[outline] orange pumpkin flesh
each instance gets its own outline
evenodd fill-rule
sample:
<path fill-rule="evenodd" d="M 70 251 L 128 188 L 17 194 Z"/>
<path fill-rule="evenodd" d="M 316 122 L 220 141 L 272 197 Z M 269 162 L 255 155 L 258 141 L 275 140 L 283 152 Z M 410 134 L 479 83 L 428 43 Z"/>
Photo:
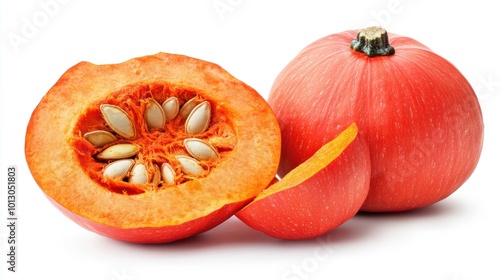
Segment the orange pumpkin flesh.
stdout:
<path fill-rule="evenodd" d="M 368 146 L 362 139 L 357 137 L 358 130 L 356 124 L 352 124 L 338 136 L 323 146 L 311 157 L 284 176 L 281 181 L 276 182 L 257 196 L 254 201 L 237 213 L 237 217 L 251 227 L 272 237 L 284 239 L 303 239 L 317 237 L 342 224 L 356 214 L 362 205 L 368 193 L 370 177 L 370 164 Z"/>
<path fill-rule="evenodd" d="M 28 125 L 25 146 L 26 160 L 35 180 L 46 195 L 64 214 L 85 228 L 111 238 L 138 243 L 153 243 L 174 241 L 208 230 L 231 216 L 265 188 L 276 174 L 280 155 L 280 130 L 273 113 L 263 98 L 254 90 L 214 64 L 185 56 L 161 53 L 154 55 L 136 58 L 119 64 L 99 65 L 82 62 L 69 69 L 49 91 L 34 111 Z M 209 128 L 205 131 L 194 136 L 205 140 L 217 149 L 220 156 L 217 160 L 199 161 L 205 173 L 192 177 L 181 173 L 181 168 L 175 159 L 175 155 L 188 155 L 182 144 L 184 139 L 194 137 L 184 131 L 185 120 L 179 116 L 157 129 L 149 129 L 144 119 L 147 98 L 153 98 L 160 103 L 172 96 L 176 96 L 182 104 L 193 98 L 209 102 L 212 113 Z M 141 146 L 138 154 L 132 157 L 136 163 L 144 163 L 147 168 L 149 179 L 147 184 L 132 184 L 126 180 L 111 179 L 103 176 L 103 171 L 111 160 L 97 160 L 96 155 L 110 145 L 119 143 L 131 143 Z M 117 141 L 102 148 L 96 148 L 83 137 L 88 131 L 103 130 L 112 132 L 99 109 L 102 104 L 116 105 L 126 112 L 135 125 L 135 136 L 130 139 L 115 134 Z M 151 180 L 155 171 L 154 166 L 165 162 L 173 163 L 176 174 L 176 185 L 172 186 Z"/>

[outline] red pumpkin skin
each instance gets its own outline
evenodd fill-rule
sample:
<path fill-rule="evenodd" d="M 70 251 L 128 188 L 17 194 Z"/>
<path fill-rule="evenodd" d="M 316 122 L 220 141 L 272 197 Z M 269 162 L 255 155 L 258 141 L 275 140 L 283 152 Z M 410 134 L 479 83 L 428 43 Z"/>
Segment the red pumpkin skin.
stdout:
<path fill-rule="evenodd" d="M 368 146 L 359 136 L 343 151 L 341 155 L 326 167 L 299 185 L 281 191 L 270 195 L 260 200 L 253 202 L 235 214 L 238 218 L 251 227 L 268 235 L 275 238 L 292 240 L 314 238 L 322 235 L 344 223 L 351 218 L 358 212 L 368 193 L 370 180 L 370 166 Z"/>
<path fill-rule="evenodd" d="M 50 202 L 67 217 L 82 227 L 88 230 L 113 239 L 126 242 L 149 244 L 158 243 L 164 243 L 176 241 L 196 235 L 207 231 L 220 224 L 232 216 L 245 205 L 251 201 L 249 200 L 236 203 L 228 204 L 204 217 L 177 225 L 172 226 L 154 227 L 132 228 L 127 229 L 109 226 L 92 221 L 76 214 L 63 207 L 51 198 L 47 196 Z"/>
<path fill-rule="evenodd" d="M 448 197 L 468 179 L 477 165 L 481 153 L 483 138 L 483 124 L 481 110 L 473 89 L 461 73 L 450 63 L 413 39 L 389 33 L 389 43 L 395 48 L 395 55 L 370 57 L 349 47 L 351 42 L 356 37 L 357 31 L 347 31 L 319 39 L 305 48 L 284 69 L 275 80 L 269 96 L 269 102 L 278 119 L 282 133 L 282 156 L 278 174 L 285 174 L 309 157 L 317 149 L 349 122 L 354 121 L 358 124 L 362 137 L 368 141 L 372 168 L 370 190 L 361 210 L 379 212 L 408 210 L 427 206 Z"/>

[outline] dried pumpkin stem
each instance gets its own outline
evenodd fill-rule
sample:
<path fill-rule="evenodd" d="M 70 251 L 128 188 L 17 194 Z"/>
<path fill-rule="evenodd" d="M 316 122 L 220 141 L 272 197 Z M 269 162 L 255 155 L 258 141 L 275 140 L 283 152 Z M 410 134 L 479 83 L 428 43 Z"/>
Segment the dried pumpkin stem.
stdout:
<path fill-rule="evenodd" d="M 370 57 L 394 55 L 395 49 L 389 45 L 389 41 L 387 31 L 381 27 L 376 26 L 366 28 L 359 31 L 356 38 L 351 43 L 351 48 L 359 52 L 363 52 Z"/>

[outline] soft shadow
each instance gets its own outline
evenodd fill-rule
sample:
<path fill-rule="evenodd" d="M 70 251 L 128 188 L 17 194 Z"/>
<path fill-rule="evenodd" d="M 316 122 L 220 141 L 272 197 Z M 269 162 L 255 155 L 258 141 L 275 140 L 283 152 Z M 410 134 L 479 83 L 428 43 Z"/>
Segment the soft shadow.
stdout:
<path fill-rule="evenodd" d="M 272 244 L 280 241 L 262 233 L 252 229 L 235 217 L 232 217 L 221 224 L 206 232 L 173 242 L 158 244 L 138 244 L 114 240 L 103 237 L 103 242 L 108 242 L 108 245 L 114 246 L 118 245 L 127 247 L 138 250 L 149 250 L 153 251 L 160 250 L 173 250 L 182 249 L 183 251 L 200 250 L 215 247 L 230 246 L 250 244 Z"/>
<path fill-rule="evenodd" d="M 319 237 L 302 240 L 283 240 L 271 237 L 261 232 L 254 230 L 242 222 L 234 216 L 223 223 L 204 233 L 173 242 L 161 244 L 137 244 L 118 241 L 110 239 L 102 242 L 111 242 L 116 244 L 108 244 L 108 246 L 114 246 L 120 243 L 119 245 L 139 250 L 158 251 L 163 252 L 167 251 L 182 252 L 196 251 L 214 248 L 220 249 L 238 247 L 247 248 L 257 246 L 285 247 L 289 248 L 307 246 L 316 246 L 320 243 L 331 245 L 340 243 L 344 244 L 357 241 L 364 238 L 368 238 L 375 231 L 383 225 L 384 221 L 392 223 L 407 222 L 423 219 L 430 219 L 455 214 L 465 209 L 453 201 L 446 201 L 437 203 L 427 207 L 415 210 L 392 213 L 382 213 L 360 212 L 354 217 L 343 224 Z"/>
<path fill-rule="evenodd" d="M 358 223 L 348 221 L 336 228 L 319 237 L 300 240 L 285 240 L 274 238 L 253 229 L 248 226 L 235 217 L 233 217 L 211 230 L 201 234 L 173 242 L 162 244 L 136 244 L 112 240 L 108 241 L 123 246 L 136 250 L 158 251 L 163 252 L 167 251 L 180 252 L 207 250 L 215 248 L 219 249 L 240 247 L 238 248 L 249 248 L 259 246 L 291 249 L 301 247 L 318 246 L 318 244 L 332 244 L 354 242 L 359 239 L 367 236 L 370 233 Z"/>
<path fill-rule="evenodd" d="M 445 200 L 423 208 L 405 211 L 399 212 L 366 212 L 360 211 L 356 216 L 361 218 L 378 219 L 388 219 L 395 220 L 402 219 L 406 220 L 411 219 L 417 219 L 439 217 L 451 215 L 463 210 L 463 208 L 458 205 L 456 201 L 452 200 Z"/>
<path fill-rule="evenodd" d="M 444 220 L 462 215 L 467 211 L 466 206 L 461 204 L 455 200 L 447 200 L 422 208 L 413 210 L 398 212 L 384 212 L 380 213 L 368 212 L 360 212 L 351 220 L 359 226 L 375 235 L 381 232 L 385 232 L 389 229 L 396 230 L 403 230 L 407 227 L 409 228 L 421 226 L 423 222 L 426 225 L 431 225 L 434 223 L 439 223 Z"/>
<path fill-rule="evenodd" d="M 277 239 L 255 230 L 245 224 L 235 217 L 231 217 L 231 218 L 207 232 L 184 239 L 169 243 L 161 244 L 155 247 L 167 250 L 173 250 L 177 249 L 188 250 L 200 250 L 214 248 L 237 247 L 245 247 L 258 245 L 273 246 L 279 246 L 284 240 Z"/>
<path fill-rule="evenodd" d="M 205 233 L 171 243 L 152 245 L 127 245 L 134 247 L 146 248 L 149 251 L 165 253 L 166 252 L 178 254 L 189 254 L 189 252 L 198 252 L 214 250 L 231 250 L 235 249 L 240 250 L 255 249 L 259 247 L 281 251 L 288 251 L 292 252 L 296 249 L 301 248 L 307 248 L 326 245 L 330 246 L 336 244 L 354 242 L 360 238 L 366 237 L 370 232 L 353 223 L 346 223 L 319 237 L 300 240 L 284 240 L 271 237 L 261 232 L 254 230 L 236 218 L 232 218 L 213 229 Z"/>

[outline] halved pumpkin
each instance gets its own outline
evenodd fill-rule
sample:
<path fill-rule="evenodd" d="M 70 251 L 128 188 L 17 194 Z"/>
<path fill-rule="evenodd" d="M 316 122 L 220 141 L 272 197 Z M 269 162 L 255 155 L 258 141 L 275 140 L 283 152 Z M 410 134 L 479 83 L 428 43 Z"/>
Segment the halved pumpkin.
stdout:
<path fill-rule="evenodd" d="M 105 236 L 124 241 L 143 243 L 171 242 L 208 230 L 230 217 L 266 188 L 275 176 L 280 158 L 280 130 L 274 115 L 267 103 L 257 92 L 215 64 L 182 55 L 161 53 L 137 58 L 118 64 L 98 65 L 82 62 L 69 69 L 47 93 L 33 112 L 27 128 L 25 147 L 26 159 L 34 179 L 53 204 L 71 219 L 85 228 Z"/>

